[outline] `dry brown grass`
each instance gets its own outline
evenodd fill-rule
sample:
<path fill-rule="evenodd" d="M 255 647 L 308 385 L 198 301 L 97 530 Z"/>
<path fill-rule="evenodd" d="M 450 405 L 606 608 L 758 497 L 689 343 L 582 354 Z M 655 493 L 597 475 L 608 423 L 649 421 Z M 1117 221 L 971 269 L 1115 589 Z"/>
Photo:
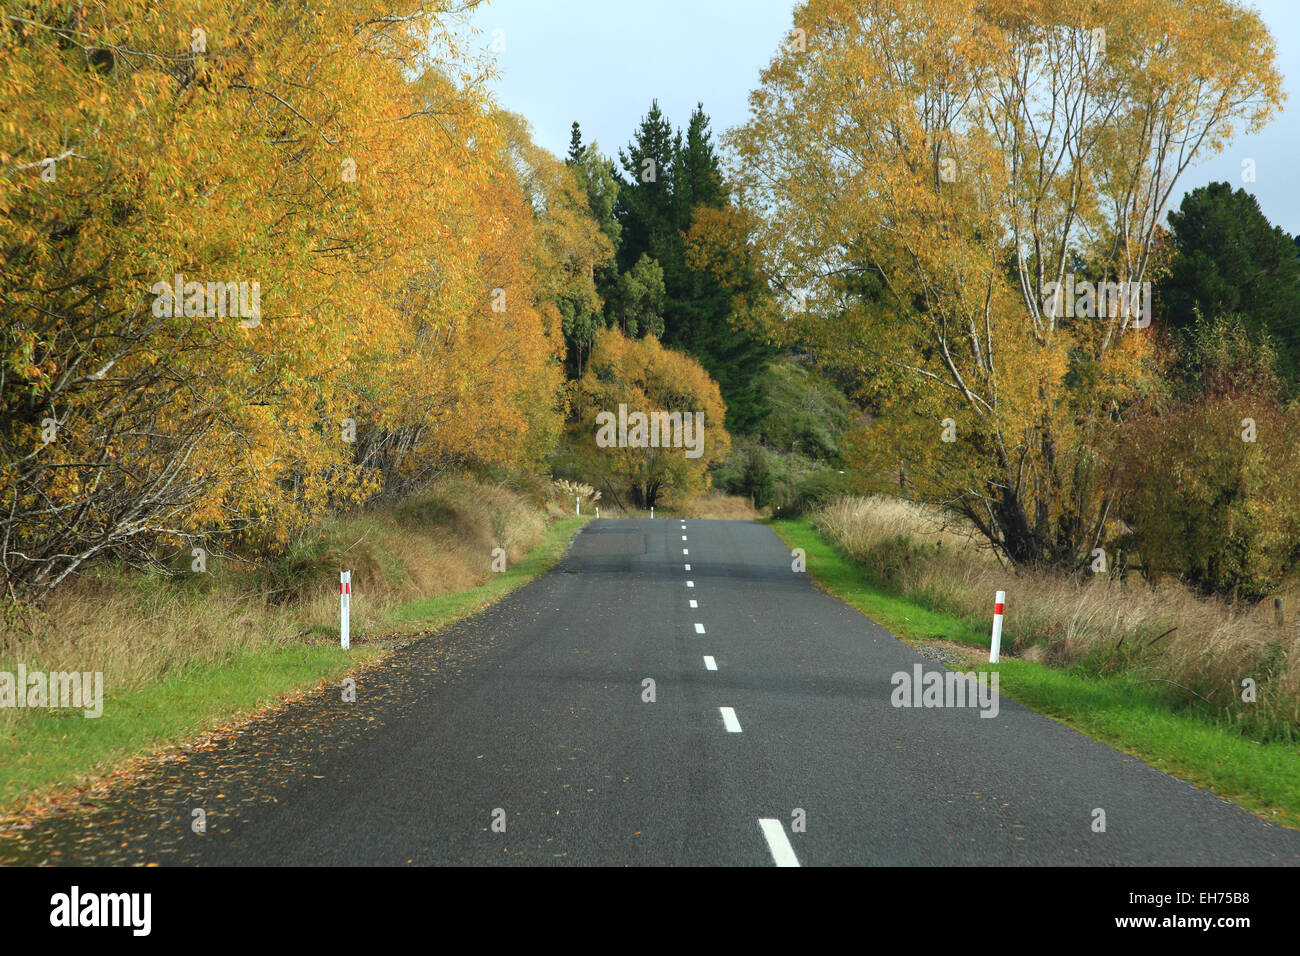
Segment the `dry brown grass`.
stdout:
<path fill-rule="evenodd" d="M 0 670 L 11 670 L 19 659 L 29 668 L 104 671 L 106 684 L 122 690 L 155 680 L 189 666 L 214 662 L 265 644 L 338 640 L 338 570 L 353 569 L 352 629 L 359 640 L 379 638 L 385 620 L 403 603 L 482 585 L 491 574 L 492 548 L 503 547 L 511 563 L 523 557 L 542 536 L 546 527 L 546 510 L 510 488 L 453 475 L 405 504 L 322 524 L 284 558 L 256 568 L 211 555 L 206 573 L 172 578 L 111 569 L 88 574 L 53 595 L 43 608 L 15 617 L 0 632 Z M 11 718 L 26 712 L 4 709 Z"/>
<path fill-rule="evenodd" d="M 1202 597 L 1173 581 L 1150 587 L 1134 574 L 1125 582 L 1101 574 L 1082 579 L 1058 573 L 1008 570 L 957 521 L 911 503 L 887 498 L 845 498 L 830 503 L 813 520 L 825 535 L 866 566 L 871 575 L 902 595 L 980 623 L 988 621 L 995 591 L 1007 591 L 1004 646 L 1010 652 L 1058 666 L 1082 665 L 1099 673 L 1124 672 L 1140 680 L 1170 681 L 1261 734 L 1289 736 L 1300 726 L 1300 638 L 1294 618 L 1280 626 L 1274 622 L 1273 602 L 1234 607 L 1222 600 Z M 1252 705 L 1241 702 L 1241 680 L 1248 677 L 1258 682 L 1258 701 Z M 1292 595 L 1286 604 L 1293 609 L 1299 606 Z"/>
<path fill-rule="evenodd" d="M 736 495 L 706 494 L 693 497 L 673 510 L 673 514 L 686 518 L 697 519 L 732 520 L 755 520 L 761 515 L 753 507 L 750 499 L 744 496 Z"/>
<path fill-rule="evenodd" d="M 706 493 L 687 497 L 679 500 L 675 498 L 661 498 L 655 509 L 656 517 L 677 517 L 691 519 L 754 520 L 764 516 L 753 508 L 749 498 L 744 496 Z M 594 508 L 598 506 L 604 518 L 645 518 L 650 516 L 649 509 L 630 508 L 608 496 L 592 503 L 583 502 L 583 514 L 594 513 Z M 570 515 L 574 512 L 571 498 L 563 512 Z"/>

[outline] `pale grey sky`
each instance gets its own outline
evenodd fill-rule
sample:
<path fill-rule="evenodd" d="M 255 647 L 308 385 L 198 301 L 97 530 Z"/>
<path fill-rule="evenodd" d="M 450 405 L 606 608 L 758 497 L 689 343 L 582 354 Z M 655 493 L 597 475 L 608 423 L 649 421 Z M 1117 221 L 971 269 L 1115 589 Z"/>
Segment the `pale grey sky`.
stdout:
<path fill-rule="evenodd" d="M 790 28 L 794 3 L 788 0 L 495 0 L 475 13 L 471 21 L 481 32 L 475 43 L 487 49 L 497 29 L 506 49 L 495 56 L 501 76 L 495 87 L 500 104 L 530 120 L 538 143 L 561 156 L 567 149 L 571 122 L 580 121 L 586 141 L 596 140 L 611 157 L 626 145 L 654 97 L 675 126 L 684 126 L 694 105 L 702 101 L 717 134 L 748 119 L 748 94 Z M 1300 161 L 1300 0 L 1259 0 L 1254 4 L 1275 36 L 1289 98 L 1281 113 L 1259 134 L 1238 137 L 1225 152 L 1188 171 L 1175 188 L 1175 205 L 1186 190 L 1222 179 L 1255 193 L 1268 220 L 1294 235 L 1300 231 L 1300 192 L 1296 180 Z M 1242 182 L 1244 159 L 1254 159 L 1256 182 Z"/>

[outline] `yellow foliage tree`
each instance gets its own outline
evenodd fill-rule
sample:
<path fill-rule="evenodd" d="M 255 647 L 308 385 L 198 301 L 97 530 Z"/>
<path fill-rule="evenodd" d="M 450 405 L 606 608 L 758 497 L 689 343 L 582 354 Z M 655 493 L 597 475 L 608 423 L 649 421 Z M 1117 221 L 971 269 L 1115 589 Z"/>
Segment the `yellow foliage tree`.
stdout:
<path fill-rule="evenodd" d="M 766 214 L 756 243 L 790 307 L 768 325 L 774 335 L 812 346 L 859 377 L 863 399 L 878 413 L 859 439 L 859 466 L 875 478 L 966 515 L 1005 555 L 1018 562 L 1077 563 L 1109 532 L 1118 486 L 1108 453 L 1126 411 L 1144 400 L 1156 375 L 1146 317 L 1121 307 L 1067 309 L 1056 285 L 1108 282 L 1132 294 L 1153 278 L 1153 236 L 1180 173 L 1206 152 L 1221 149 L 1235 128 L 1262 126 L 1282 96 L 1273 40 L 1255 12 L 1230 2 L 997 0 L 810 0 L 796 10 L 795 30 L 752 96 L 752 118 L 734 137 L 744 204 Z"/>
<path fill-rule="evenodd" d="M 613 328 L 599 330 L 589 363 L 583 377 L 570 384 L 572 422 L 569 441 L 585 474 L 612 481 L 629 493 L 633 507 L 654 508 L 664 494 L 688 495 L 709 487 L 708 464 L 725 458 L 730 450 L 730 437 L 723 427 L 725 409 L 718 386 L 691 356 L 662 347 L 653 335 L 631 340 Z"/>
<path fill-rule="evenodd" d="M 0 326 L 0 582 L 11 598 L 40 596 L 86 562 L 107 554 L 154 561 L 159 544 L 239 542 L 258 549 L 280 547 L 317 515 L 410 485 L 453 461 L 538 463 L 562 428 L 562 345 L 534 211 L 509 153 L 517 131 L 489 106 L 483 82 L 487 67 L 458 45 L 464 4 L 410 0 L 320 0 L 309 5 L 162 0 L 108 0 L 94 5 L 27 4 L 0 19 Z"/>

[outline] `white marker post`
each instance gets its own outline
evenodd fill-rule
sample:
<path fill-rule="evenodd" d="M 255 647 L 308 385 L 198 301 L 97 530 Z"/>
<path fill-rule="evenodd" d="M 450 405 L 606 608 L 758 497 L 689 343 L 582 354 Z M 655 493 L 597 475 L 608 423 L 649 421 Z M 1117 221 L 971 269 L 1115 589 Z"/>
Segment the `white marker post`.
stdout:
<path fill-rule="evenodd" d="M 993 624 L 992 629 L 990 657 L 989 663 L 998 663 L 1003 620 L 1005 599 L 1005 592 L 1000 590 L 996 592 Z"/>
<path fill-rule="evenodd" d="M 650 509 L 650 518 L 653 519 L 654 517 L 654 509 L 653 505 Z"/>
<path fill-rule="evenodd" d="M 600 516 L 599 508 L 600 507 L 596 506 L 595 511 L 595 516 L 598 520 Z"/>
<path fill-rule="evenodd" d="M 351 571 L 340 571 L 341 648 L 347 650 L 350 646 L 350 593 Z"/>
<path fill-rule="evenodd" d="M 575 497 L 575 514 L 580 517 L 580 497 Z"/>

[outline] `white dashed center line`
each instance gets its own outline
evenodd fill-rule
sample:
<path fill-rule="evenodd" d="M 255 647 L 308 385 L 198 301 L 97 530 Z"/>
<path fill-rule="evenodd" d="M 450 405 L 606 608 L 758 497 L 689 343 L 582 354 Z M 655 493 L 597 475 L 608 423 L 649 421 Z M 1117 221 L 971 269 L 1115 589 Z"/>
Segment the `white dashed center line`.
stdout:
<path fill-rule="evenodd" d="M 687 536 L 686 535 L 682 535 L 681 538 L 682 541 L 686 541 L 687 540 Z"/>
<path fill-rule="evenodd" d="M 778 867 L 799 867 L 800 865 L 787 836 L 781 822 L 775 819 L 763 818 L 758 821 L 775 862 Z"/>
<path fill-rule="evenodd" d="M 687 555 L 689 554 L 689 550 L 683 547 L 682 551 L 683 555 Z"/>
<path fill-rule="evenodd" d="M 689 602 L 690 608 L 695 609 L 698 607 L 697 601 L 692 598 Z"/>
<path fill-rule="evenodd" d="M 686 571 L 690 571 L 691 569 L 691 565 L 689 564 L 685 564 L 684 567 Z"/>
<path fill-rule="evenodd" d="M 719 707 L 726 730 L 732 733 L 740 733 L 742 730 L 733 707 Z"/>
<path fill-rule="evenodd" d="M 714 658 L 715 657 L 706 655 L 703 658 L 706 670 L 715 671 L 718 669 Z"/>
<path fill-rule="evenodd" d="M 691 588 L 695 587 L 693 581 L 688 580 L 687 582 L 686 580 L 686 586 Z"/>
<path fill-rule="evenodd" d="M 705 629 L 702 623 L 696 622 L 694 626 L 697 634 L 705 634 Z"/>

